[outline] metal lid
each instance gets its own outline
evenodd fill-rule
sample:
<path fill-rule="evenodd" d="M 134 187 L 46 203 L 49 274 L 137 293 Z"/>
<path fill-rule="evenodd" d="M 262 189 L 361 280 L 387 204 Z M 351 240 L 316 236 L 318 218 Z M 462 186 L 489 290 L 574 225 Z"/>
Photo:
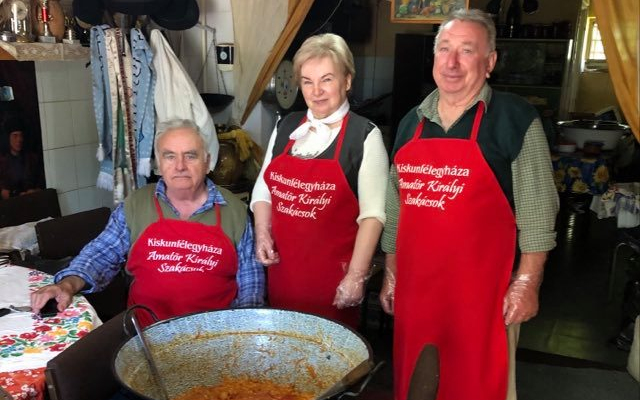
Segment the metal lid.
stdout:
<path fill-rule="evenodd" d="M 630 126 L 613 121 L 589 120 L 571 120 L 567 121 L 559 121 L 557 125 L 568 128 L 590 129 L 601 130 L 628 130 Z"/>

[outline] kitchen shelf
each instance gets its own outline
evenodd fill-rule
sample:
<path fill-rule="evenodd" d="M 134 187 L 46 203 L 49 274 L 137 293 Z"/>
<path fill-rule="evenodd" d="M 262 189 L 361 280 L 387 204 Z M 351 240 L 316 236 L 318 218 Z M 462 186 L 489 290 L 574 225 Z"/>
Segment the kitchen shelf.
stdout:
<path fill-rule="evenodd" d="M 0 41 L 0 59 L 13 59 L 19 61 L 89 61 L 90 49 L 79 44 L 49 43 L 38 43 L 40 42 L 26 43 L 8 42 Z"/>

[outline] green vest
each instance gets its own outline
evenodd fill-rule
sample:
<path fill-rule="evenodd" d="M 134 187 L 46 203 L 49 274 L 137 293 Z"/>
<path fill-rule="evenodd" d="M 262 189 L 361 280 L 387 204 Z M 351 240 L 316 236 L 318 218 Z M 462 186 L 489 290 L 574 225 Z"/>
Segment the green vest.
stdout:
<path fill-rule="evenodd" d="M 494 90 L 482 120 L 478 136 L 478 142 L 483 155 L 497 179 L 513 209 L 513 189 L 511 164 L 518 156 L 523 144 L 525 135 L 533 120 L 538 117 L 536 109 L 519 96 Z M 462 117 L 446 132 L 440 125 L 429 121 L 425 123 L 421 138 L 456 138 L 469 139 L 477 107 L 477 103 L 464 113 Z M 419 121 L 416 111 L 417 107 L 409 111 L 402 120 L 399 125 L 392 155 L 392 160 L 396 151 L 412 138 Z"/>
<path fill-rule="evenodd" d="M 125 199 L 124 209 L 127 225 L 130 231 L 131 244 L 135 243 L 144 230 L 152 223 L 158 220 L 157 212 L 153 201 L 156 188 L 156 184 L 149 184 L 136 191 Z M 222 224 L 222 229 L 236 246 L 240 241 L 245 230 L 247 219 L 246 205 L 231 192 L 221 187 L 217 187 L 226 201 L 227 205 L 220 205 Z M 211 226 L 216 224 L 216 218 L 215 207 L 202 213 L 190 217 L 187 221 L 198 222 Z M 164 218 L 171 219 L 178 219 L 168 204 L 159 199 Z"/>

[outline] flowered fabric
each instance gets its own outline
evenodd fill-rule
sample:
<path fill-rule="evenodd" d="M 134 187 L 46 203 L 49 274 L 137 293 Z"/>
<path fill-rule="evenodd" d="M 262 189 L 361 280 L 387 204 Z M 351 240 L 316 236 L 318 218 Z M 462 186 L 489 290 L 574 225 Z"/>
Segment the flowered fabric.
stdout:
<path fill-rule="evenodd" d="M 44 393 L 44 373 L 45 367 L 41 368 L 23 370 L 12 372 L 0 373 L 0 386 L 15 399 L 42 400 L 45 398 Z"/>
<path fill-rule="evenodd" d="M 81 338 L 101 323 L 91 305 L 81 296 L 76 296 L 73 302 L 67 309 L 53 317 L 42 318 L 30 313 L 11 313 L 0 318 L 0 386 L 17 399 L 41 399 L 45 388 L 44 368 L 49 360 Z M 11 265 L 0 269 L 0 307 L 6 307 L 10 305 L 21 306 L 29 304 L 29 294 L 42 286 L 53 283 L 53 277 L 42 272 Z"/>
<path fill-rule="evenodd" d="M 580 155 L 551 155 L 554 172 L 554 179 L 558 192 L 563 193 L 588 194 L 597 195 L 607 192 L 609 181 L 609 171 L 606 163 L 607 159 L 603 157 L 594 158 L 584 157 Z"/>

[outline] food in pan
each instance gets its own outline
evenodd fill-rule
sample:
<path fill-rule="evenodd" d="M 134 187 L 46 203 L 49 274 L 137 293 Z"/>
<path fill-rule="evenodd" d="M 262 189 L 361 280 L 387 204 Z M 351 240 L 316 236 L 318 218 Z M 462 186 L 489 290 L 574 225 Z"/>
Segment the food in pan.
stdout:
<path fill-rule="evenodd" d="M 280 385 L 268 380 L 256 380 L 236 378 L 232 379 L 225 379 L 219 384 L 215 386 L 197 386 L 190 389 L 186 392 L 174 398 L 173 400 L 312 400 L 314 395 L 307 393 L 302 393 L 297 390 L 291 385 Z"/>

